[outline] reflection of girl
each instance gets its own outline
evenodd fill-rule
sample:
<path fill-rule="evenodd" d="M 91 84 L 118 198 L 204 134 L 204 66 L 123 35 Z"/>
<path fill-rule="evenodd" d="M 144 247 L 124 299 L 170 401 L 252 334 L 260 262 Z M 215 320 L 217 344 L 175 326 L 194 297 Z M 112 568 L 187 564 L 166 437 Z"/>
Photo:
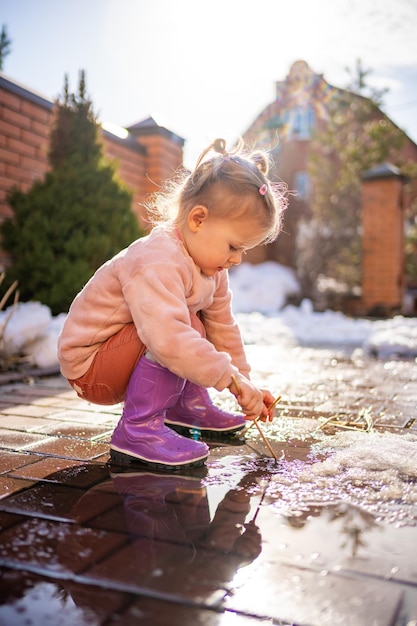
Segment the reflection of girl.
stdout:
<path fill-rule="evenodd" d="M 261 539 L 258 527 L 253 523 L 244 523 L 250 510 L 250 497 L 244 488 L 231 489 L 219 504 L 212 520 L 210 518 L 206 487 L 199 478 L 174 474 L 157 474 L 146 472 L 112 474 L 112 479 L 115 487 L 123 499 L 124 513 L 126 524 L 133 541 L 140 537 L 141 560 L 147 560 L 146 574 L 150 573 L 150 569 L 157 568 L 164 570 L 168 565 L 181 567 L 181 563 L 175 561 L 175 554 L 179 555 L 180 549 L 184 559 L 183 565 L 187 562 L 186 553 L 192 547 L 193 562 L 198 554 L 207 556 L 207 549 L 214 564 L 213 573 L 224 559 L 226 569 L 231 567 L 236 570 L 237 566 L 251 561 L 258 556 L 261 550 Z M 229 561 L 221 555 L 234 555 Z M 217 572 L 222 580 L 225 573 Z"/>
<path fill-rule="evenodd" d="M 134 242 L 99 269 L 73 302 L 59 340 L 59 357 L 63 374 L 82 398 L 101 404 L 111 404 L 125 399 L 123 414 L 111 440 L 111 457 L 125 464 L 135 459 L 157 467 L 176 468 L 201 465 L 208 456 L 208 446 L 203 442 L 183 437 L 166 425 L 179 429 L 197 428 L 204 433 L 233 434 L 243 427 L 245 418 L 222 411 L 211 404 L 207 387 L 228 388 L 234 394 L 247 418 L 261 415 L 272 420 L 272 395 L 267 391 L 256 388 L 249 379 L 249 370 L 239 330 L 232 313 L 227 270 L 240 262 L 245 251 L 276 238 L 279 231 L 285 199 L 281 191 L 274 189 L 267 178 L 268 162 L 265 153 L 243 154 L 240 147 L 235 153 L 227 153 L 224 140 L 216 140 L 201 156 L 194 171 L 168 194 L 159 196 L 156 208 L 160 214 L 168 207 L 172 215 L 145 237 Z M 218 154 L 209 158 L 211 150 Z"/>
<path fill-rule="evenodd" d="M 210 519 L 208 496 L 210 485 L 204 485 L 205 467 L 187 475 L 183 473 L 115 472 L 88 489 L 66 516 L 74 522 L 69 526 L 65 541 L 58 541 L 57 550 L 60 571 L 66 572 L 65 588 L 77 605 L 99 616 L 106 604 L 97 603 L 98 587 L 71 582 L 70 572 L 77 574 L 80 570 L 91 580 L 112 582 L 107 589 L 126 586 L 135 593 L 139 593 L 141 608 L 149 599 L 174 594 L 181 598 L 195 600 L 198 595 L 203 602 L 224 596 L 228 585 L 240 567 L 253 561 L 261 553 L 261 537 L 258 527 L 252 522 L 246 522 L 250 509 L 250 490 L 256 475 L 245 477 L 245 487 L 239 485 L 227 493 Z M 97 471 L 90 466 L 86 471 L 93 472 L 89 479 L 97 480 Z"/>

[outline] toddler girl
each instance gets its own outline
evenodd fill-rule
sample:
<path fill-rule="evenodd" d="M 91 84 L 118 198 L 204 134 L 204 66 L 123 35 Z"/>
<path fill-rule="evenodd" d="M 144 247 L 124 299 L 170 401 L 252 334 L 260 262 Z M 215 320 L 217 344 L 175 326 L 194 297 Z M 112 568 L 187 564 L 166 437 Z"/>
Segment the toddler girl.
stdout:
<path fill-rule="evenodd" d="M 235 434 L 244 427 L 245 417 L 223 411 L 211 402 L 207 388 L 230 389 L 248 419 L 261 415 L 266 419 L 272 419 L 273 396 L 267 391 L 257 389 L 251 382 L 240 331 L 232 313 L 227 269 L 240 263 L 246 250 L 275 239 L 280 231 L 282 212 L 286 205 L 285 187 L 271 184 L 267 177 L 269 162 L 264 152 L 244 153 L 240 144 L 234 152 L 228 152 L 224 140 L 218 139 L 201 154 L 193 172 L 170 184 L 170 188 L 156 195 L 152 209 L 155 225 L 150 234 L 137 240 L 99 268 L 72 303 L 58 342 L 58 352 L 62 372 L 80 397 L 97 404 L 113 404 L 124 401 L 122 416 L 112 436 L 110 447 L 111 458 L 118 463 L 140 462 L 154 467 L 176 469 L 202 465 L 208 456 L 208 445 L 192 437 L 193 429 L 198 429 L 203 437 Z"/>

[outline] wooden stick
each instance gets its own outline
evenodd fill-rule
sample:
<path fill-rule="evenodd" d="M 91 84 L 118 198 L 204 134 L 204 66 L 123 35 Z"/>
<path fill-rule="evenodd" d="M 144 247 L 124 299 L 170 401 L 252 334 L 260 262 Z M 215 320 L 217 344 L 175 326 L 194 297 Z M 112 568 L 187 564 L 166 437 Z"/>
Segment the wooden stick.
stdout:
<path fill-rule="evenodd" d="M 254 424 L 255 424 L 265 444 L 269 450 L 272 456 L 277 463 L 278 460 L 269 442 L 262 431 L 259 425 L 258 421 L 262 415 L 258 415 L 252 422 L 250 426 L 242 432 L 246 432 Z M 237 390 L 238 394 L 240 394 L 241 390 L 240 386 L 237 380 L 233 374 L 231 377 L 234 384 Z M 278 396 L 274 402 L 271 408 L 276 405 L 279 400 L 281 396 Z M 239 433 L 240 436 L 243 433 Z"/>
<path fill-rule="evenodd" d="M 278 461 L 277 457 L 274 452 L 269 442 L 265 436 L 259 425 L 258 421 L 255 421 L 255 423 L 259 432 L 263 439 L 265 444 L 268 448 L 275 461 Z"/>
<path fill-rule="evenodd" d="M 232 381 L 234 384 L 238 393 L 238 396 L 241 392 L 241 389 L 239 384 L 235 376 L 232 373 L 231 377 Z"/>

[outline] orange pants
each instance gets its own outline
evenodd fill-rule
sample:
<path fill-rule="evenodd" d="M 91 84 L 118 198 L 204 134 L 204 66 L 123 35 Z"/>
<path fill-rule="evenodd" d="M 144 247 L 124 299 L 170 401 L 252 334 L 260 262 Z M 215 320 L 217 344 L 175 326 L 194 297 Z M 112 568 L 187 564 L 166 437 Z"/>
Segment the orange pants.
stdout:
<path fill-rule="evenodd" d="M 139 337 L 134 323 L 130 323 L 125 326 L 117 333 L 109 338 L 99 349 L 88 371 L 82 376 L 77 379 L 68 381 L 80 397 L 89 402 L 100 405 L 112 405 L 124 401 L 127 387 L 130 377 L 136 365 L 147 349 Z M 206 336 L 205 329 L 200 317 L 190 312 L 191 326 L 199 332 L 204 337 Z"/>
<path fill-rule="evenodd" d="M 104 405 L 116 404 L 124 400 L 129 379 L 135 366 L 146 350 L 146 347 L 139 338 L 134 324 L 130 323 L 125 326 L 117 333 L 109 338 L 99 349 L 89 369 L 84 375 L 77 379 L 68 381 L 80 397 L 95 404 Z"/>

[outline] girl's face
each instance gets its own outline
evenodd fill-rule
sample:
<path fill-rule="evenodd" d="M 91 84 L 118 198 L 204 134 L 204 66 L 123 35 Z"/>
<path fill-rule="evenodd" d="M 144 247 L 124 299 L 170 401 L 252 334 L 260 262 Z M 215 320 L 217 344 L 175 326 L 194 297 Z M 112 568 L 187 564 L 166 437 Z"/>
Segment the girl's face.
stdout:
<path fill-rule="evenodd" d="M 211 276 L 224 269 L 228 269 L 233 265 L 237 265 L 241 263 L 243 255 L 246 251 L 260 244 L 265 238 L 268 232 L 265 228 L 260 225 L 259 219 L 255 217 L 247 218 L 242 217 L 232 218 L 227 218 L 210 215 L 205 206 L 195 206 L 189 214 L 186 228 L 182 234 L 185 246 L 192 259 L 204 275 Z"/>

